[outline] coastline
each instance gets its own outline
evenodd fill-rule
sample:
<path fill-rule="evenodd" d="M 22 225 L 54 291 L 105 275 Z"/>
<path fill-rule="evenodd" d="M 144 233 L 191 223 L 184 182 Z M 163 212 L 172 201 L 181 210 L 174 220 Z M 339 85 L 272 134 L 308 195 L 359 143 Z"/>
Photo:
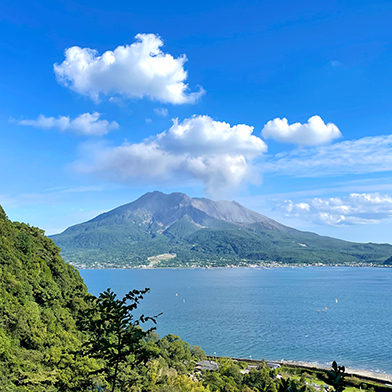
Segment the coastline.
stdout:
<path fill-rule="evenodd" d="M 161 267 L 157 266 L 149 267 L 144 265 L 138 266 L 124 266 L 120 267 L 110 266 L 106 267 L 102 266 L 97 267 L 87 266 L 79 266 L 70 262 L 66 262 L 78 270 L 121 270 L 125 269 L 138 270 L 185 270 L 208 269 L 214 270 L 215 269 L 232 269 L 236 268 L 247 269 L 264 269 L 268 270 L 282 268 L 289 268 L 293 269 L 298 268 L 380 268 L 387 269 L 392 268 L 392 265 L 374 264 L 309 264 L 284 264 L 262 265 L 238 265 L 216 266 L 185 266 Z"/>
<path fill-rule="evenodd" d="M 392 383 L 392 375 L 384 373 L 378 373 L 366 370 L 349 368 L 346 367 L 346 373 L 350 376 L 356 376 L 373 381 L 379 381 L 388 383 Z M 301 368 L 317 370 L 330 370 L 331 367 L 320 365 L 316 363 L 297 361 L 279 361 L 278 363 L 285 366 L 301 367 Z"/>
<path fill-rule="evenodd" d="M 392 374 L 378 373 L 366 370 L 361 369 L 347 368 L 346 366 L 346 372 L 348 376 L 355 376 L 360 378 L 366 380 L 383 383 L 384 384 L 392 384 Z M 331 366 L 327 366 L 321 365 L 317 363 L 300 361 L 283 360 L 279 361 L 269 360 L 265 362 L 278 364 L 282 366 L 299 368 L 311 370 L 319 370 L 326 371 L 331 369 Z M 259 363 L 264 360 L 251 359 L 243 358 L 234 358 L 234 357 L 230 359 L 242 362 L 253 363 Z M 220 356 L 208 355 L 207 358 L 216 358 L 214 359 L 225 358 Z"/>

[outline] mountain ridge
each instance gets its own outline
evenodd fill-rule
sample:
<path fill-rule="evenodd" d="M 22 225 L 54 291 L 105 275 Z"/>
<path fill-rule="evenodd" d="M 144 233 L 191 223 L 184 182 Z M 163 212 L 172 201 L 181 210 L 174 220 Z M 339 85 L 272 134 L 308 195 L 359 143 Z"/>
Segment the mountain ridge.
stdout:
<path fill-rule="evenodd" d="M 203 212 L 211 217 L 233 223 L 254 223 L 263 221 L 276 222 L 269 218 L 256 212 L 250 210 L 244 207 L 240 204 L 234 201 L 230 202 L 225 200 L 215 201 L 205 198 L 191 198 L 185 194 L 179 192 L 175 192 L 168 195 L 158 191 L 155 191 L 144 194 L 136 200 L 118 207 L 107 212 L 99 215 L 87 222 L 93 222 L 105 219 L 110 216 L 120 213 L 138 210 L 139 209 L 149 210 L 153 214 L 165 211 L 172 211 L 179 208 L 192 207 Z M 170 201 L 169 209 L 162 201 Z M 171 216 L 175 219 L 175 215 Z M 141 209 L 141 203 L 143 206 Z"/>
<path fill-rule="evenodd" d="M 178 255 L 166 263 L 160 263 L 159 266 L 172 266 L 241 265 L 269 263 L 273 262 L 287 264 L 297 263 L 302 264 L 358 264 L 368 263 L 381 264 L 392 255 L 392 246 L 388 244 L 366 244 L 354 243 L 298 230 L 284 225 L 272 219 L 249 209 L 234 201 L 215 201 L 205 198 L 192 198 L 183 193 L 178 192 L 167 194 L 157 191 L 144 194 L 134 201 L 105 212 L 88 221 L 68 228 L 60 234 L 51 236 L 55 243 L 62 248 L 62 254 L 65 259 L 77 266 L 114 267 L 132 267 L 144 265 L 149 257 L 166 253 Z"/>

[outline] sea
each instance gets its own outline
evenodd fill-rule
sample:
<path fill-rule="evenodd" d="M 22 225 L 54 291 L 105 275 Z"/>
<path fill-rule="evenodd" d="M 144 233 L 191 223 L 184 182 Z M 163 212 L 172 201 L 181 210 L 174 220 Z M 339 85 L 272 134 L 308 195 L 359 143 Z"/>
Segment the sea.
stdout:
<path fill-rule="evenodd" d="M 152 291 L 141 301 L 138 311 L 150 317 L 162 312 L 157 321 L 157 332 L 162 336 L 171 333 L 192 345 L 201 346 L 208 355 L 228 356 L 237 358 L 302 361 L 328 365 L 334 360 L 347 367 L 382 373 L 392 374 L 392 269 L 381 268 L 305 267 L 288 268 L 151 269 L 79 270 L 91 293 L 97 295 L 109 287 L 121 297 L 130 290 L 148 287 Z"/>

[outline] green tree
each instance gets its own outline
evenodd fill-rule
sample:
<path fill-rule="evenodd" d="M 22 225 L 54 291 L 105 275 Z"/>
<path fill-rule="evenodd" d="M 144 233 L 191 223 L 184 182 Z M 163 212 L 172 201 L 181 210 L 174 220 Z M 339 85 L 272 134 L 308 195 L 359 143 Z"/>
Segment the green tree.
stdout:
<path fill-rule="evenodd" d="M 194 362 L 192 360 L 192 355 L 189 344 L 181 340 L 179 337 L 171 334 L 165 336 L 157 342 L 157 345 L 160 350 L 159 355 L 164 358 L 167 363 L 170 367 L 175 368 L 179 374 L 184 374 L 191 370 L 193 370 L 194 366 Z"/>
<path fill-rule="evenodd" d="M 118 374 L 120 365 L 127 364 L 133 368 L 139 365 L 147 362 L 151 355 L 147 345 L 143 339 L 156 328 L 154 327 L 145 331 L 141 327 L 141 325 L 151 320 L 156 325 L 156 319 L 159 315 L 152 317 L 147 317 L 143 315 L 135 319 L 132 312 L 138 307 L 140 301 L 150 289 L 146 288 L 143 290 L 132 290 L 121 299 L 117 299 L 116 294 L 109 289 L 99 295 L 99 297 L 91 296 L 87 297 L 87 301 L 92 305 L 82 312 L 82 316 L 79 322 L 80 328 L 88 334 L 88 339 L 82 346 L 81 355 L 88 356 L 102 360 L 104 364 L 102 368 L 91 373 L 103 373 L 110 384 L 113 392 L 115 391 Z"/>
<path fill-rule="evenodd" d="M 280 382 L 278 390 L 280 392 L 305 392 L 306 388 L 306 386 L 299 387 L 294 380 L 290 379 L 283 379 L 283 377 L 280 381 Z"/>
<path fill-rule="evenodd" d="M 273 380 L 270 376 L 268 367 L 262 367 L 260 370 L 252 369 L 249 373 L 244 375 L 243 379 L 243 383 L 249 387 L 261 391 L 267 391 L 271 392 L 276 390 Z M 286 392 L 286 390 L 279 389 L 279 392 Z"/>
<path fill-rule="evenodd" d="M 231 364 L 224 369 L 222 369 L 220 373 L 225 376 L 231 378 L 236 383 L 234 384 L 240 385 L 242 382 L 243 376 L 240 371 L 240 367 L 234 363 Z"/>
<path fill-rule="evenodd" d="M 191 354 L 198 360 L 201 360 L 206 359 L 206 355 L 204 351 L 200 346 L 194 345 L 190 347 Z"/>
<path fill-rule="evenodd" d="M 343 392 L 345 388 L 346 383 L 345 380 L 346 373 L 345 372 L 345 367 L 343 366 L 338 366 L 336 362 L 337 361 L 333 361 L 332 366 L 332 370 L 328 371 L 327 373 L 329 381 L 332 385 L 334 388 L 336 392 Z"/>

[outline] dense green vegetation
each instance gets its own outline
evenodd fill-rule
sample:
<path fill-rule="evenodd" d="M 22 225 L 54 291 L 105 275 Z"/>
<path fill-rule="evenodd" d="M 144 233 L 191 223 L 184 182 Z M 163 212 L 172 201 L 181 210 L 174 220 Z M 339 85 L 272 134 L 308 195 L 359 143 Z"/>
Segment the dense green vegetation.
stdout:
<path fill-rule="evenodd" d="M 120 371 L 120 367 L 124 365 L 129 368 L 134 369 L 146 364 L 152 356 L 152 352 L 146 343 L 146 338 L 155 328 L 145 330 L 140 326 L 151 320 L 155 325 L 157 317 L 141 316 L 135 320 L 133 313 L 143 296 L 150 290 L 147 288 L 143 290 L 132 290 L 121 299 L 117 299 L 117 295 L 109 289 L 100 294 L 98 298 L 94 296 L 88 297 L 89 305 L 85 310 L 81 312 L 79 325 L 86 334 L 86 339 L 83 343 L 80 354 L 104 361 L 103 366 L 91 374 L 104 374 L 107 381 L 111 383 L 112 392 L 114 392 Z"/>
<path fill-rule="evenodd" d="M 106 388 L 110 379 L 106 370 L 110 364 L 110 360 L 104 356 L 104 351 L 93 353 L 85 353 L 83 349 L 93 336 L 92 332 L 83 325 L 83 316 L 89 313 L 93 297 L 87 294 L 87 290 L 77 270 L 63 261 L 59 254 L 60 249 L 38 229 L 22 223 L 9 221 L 0 206 L 0 391 L 5 392 L 23 392 L 86 391 L 93 386 Z M 127 354 L 119 369 L 118 376 L 122 390 L 137 391 L 145 390 L 158 391 L 162 385 L 169 385 L 175 389 L 175 385 L 192 384 L 185 375 L 192 371 L 196 361 L 204 357 L 204 353 L 200 348 L 191 346 L 172 335 L 163 338 L 151 333 L 146 336 L 143 332 L 141 343 L 148 354 L 149 361 L 134 367 L 135 357 L 134 352 Z M 109 343 L 112 336 L 107 335 Z"/>
<path fill-rule="evenodd" d="M 8 219 L 0 206 L 0 364 L 1 368 L 0 383 L 3 391 L 52 391 L 73 386 L 75 375 L 72 369 L 76 367 L 80 369 L 94 367 L 94 362 L 87 359 L 79 359 L 67 354 L 72 349 L 77 349 L 80 344 L 80 333 L 76 327 L 75 322 L 78 312 L 85 307 L 84 298 L 87 294 L 87 290 L 78 272 L 72 267 L 64 263 L 59 254 L 59 249 L 44 235 L 43 231 L 22 223 L 12 223 Z"/>

